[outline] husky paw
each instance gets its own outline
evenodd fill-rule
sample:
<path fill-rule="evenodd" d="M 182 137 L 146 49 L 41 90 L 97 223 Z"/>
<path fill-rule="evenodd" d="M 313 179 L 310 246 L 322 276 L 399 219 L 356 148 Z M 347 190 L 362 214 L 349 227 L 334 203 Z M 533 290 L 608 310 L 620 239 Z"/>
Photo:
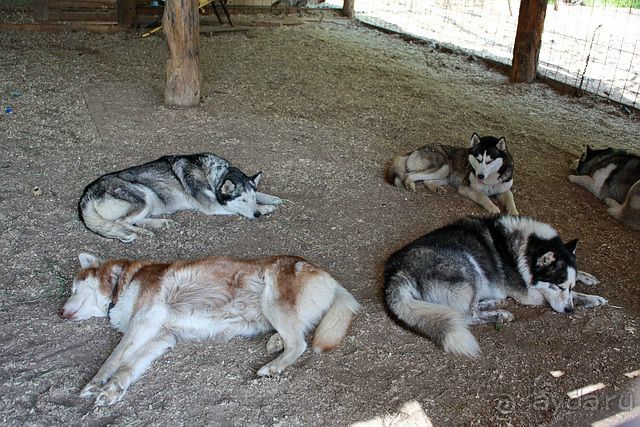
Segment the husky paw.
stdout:
<path fill-rule="evenodd" d="M 569 181 L 573 183 L 577 183 L 580 179 L 578 175 L 569 175 L 568 178 Z"/>
<path fill-rule="evenodd" d="M 577 273 L 576 280 L 581 283 L 588 286 L 594 286 L 600 283 L 600 281 L 594 276 L 590 274 L 583 271 L 578 271 Z"/>
<path fill-rule="evenodd" d="M 281 374 L 284 369 L 285 368 L 275 366 L 270 363 L 263 366 L 263 367 L 258 370 L 257 375 L 261 377 L 268 376 L 272 376 L 277 374 Z"/>
<path fill-rule="evenodd" d="M 82 398 L 93 398 L 97 396 L 102 390 L 102 385 L 100 382 L 92 381 L 86 385 L 84 386 L 79 395 Z"/>
<path fill-rule="evenodd" d="M 605 198 L 604 201 L 606 205 L 610 208 L 619 208 L 620 206 L 620 204 L 615 200 L 611 198 Z"/>
<path fill-rule="evenodd" d="M 109 406 L 114 404 L 120 401 L 124 396 L 126 392 L 126 389 L 116 382 L 109 382 L 103 388 L 96 398 L 94 405 L 97 406 Z"/>
<path fill-rule="evenodd" d="M 416 186 L 414 181 L 409 178 L 406 178 L 404 181 L 404 186 L 407 190 L 411 191 L 415 191 L 416 190 Z"/>
<path fill-rule="evenodd" d="M 274 333 L 269 339 L 266 346 L 267 354 L 269 355 L 280 352 L 284 349 L 284 344 L 282 339 L 279 333 Z"/>
<path fill-rule="evenodd" d="M 497 310 L 496 313 L 496 322 L 500 323 L 503 322 L 509 322 L 513 321 L 515 317 L 514 316 L 511 312 L 504 310 Z"/>
<path fill-rule="evenodd" d="M 151 238 L 155 237 L 155 233 L 149 230 L 144 228 L 139 227 L 136 229 L 136 233 L 140 236 L 148 237 Z"/>
<path fill-rule="evenodd" d="M 514 207 L 509 209 L 508 208 L 507 212 L 510 216 L 511 215 L 519 216 L 519 214 L 518 210 Z"/>
<path fill-rule="evenodd" d="M 501 212 L 499 207 L 495 205 L 490 205 L 492 206 L 486 207 L 486 209 L 487 211 L 492 214 L 500 214 Z"/>
<path fill-rule="evenodd" d="M 583 306 L 587 309 L 593 308 L 597 306 L 604 305 L 608 304 L 608 300 L 602 297 L 594 295 L 590 296 L 589 301 L 585 302 Z"/>
<path fill-rule="evenodd" d="M 169 229 L 174 227 L 178 225 L 179 223 L 171 219 L 157 218 L 146 218 L 139 223 L 140 226 L 148 228 L 165 229 Z"/>
<path fill-rule="evenodd" d="M 122 243 L 131 243 L 138 237 L 137 234 L 133 233 L 131 233 L 119 239 Z"/>
<path fill-rule="evenodd" d="M 263 215 L 264 215 L 268 214 L 272 212 L 277 208 L 273 205 L 259 205 L 258 208 L 259 212 Z"/>
<path fill-rule="evenodd" d="M 425 186 L 431 191 L 441 196 L 446 195 L 447 191 L 447 189 L 443 186 L 425 181 Z"/>

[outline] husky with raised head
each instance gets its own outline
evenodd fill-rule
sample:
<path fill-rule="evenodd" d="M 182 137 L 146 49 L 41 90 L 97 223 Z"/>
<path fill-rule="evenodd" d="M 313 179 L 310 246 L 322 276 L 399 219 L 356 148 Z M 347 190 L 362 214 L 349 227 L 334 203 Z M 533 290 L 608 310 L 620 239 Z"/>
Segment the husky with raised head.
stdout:
<path fill-rule="evenodd" d="M 281 200 L 277 197 L 255 191 L 262 173 L 249 177 L 221 157 L 207 153 L 203 154 L 164 156 L 154 161 L 102 176 L 86 187 L 79 203 L 80 216 L 88 228 L 99 235 L 129 243 L 141 235 L 154 236 L 148 228 L 167 228 L 177 223 L 173 220 L 154 218 L 149 216 L 167 215 L 182 210 L 196 210 L 209 215 L 228 215 L 237 214 L 250 218 L 257 218 L 274 210 Z"/>
<path fill-rule="evenodd" d="M 170 264 L 118 259 L 102 262 L 90 254 L 79 254 L 81 268 L 72 285 L 72 294 L 64 306 L 61 315 L 68 320 L 78 321 L 94 317 L 109 317 L 111 324 L 125 335 L 94 377 L 81 391 L 80 396 L 95 399 L 95 404 L 101 406 L 114 404 L 122 399 L 130 385 L 139 378 L 151 364 L 179 341 L 199 339 L 215 339 L 228 340 L 237 336 L 251 337 L 273 330 L 277 332 L 270 338 L 267 349 L 285 351 L 257 371 L 258 376 L 278 374 L 297 360 L 306 349 L 305 334 L 314 328 L 313 347 L 316 352 L 330 351 L 341 342 L 359 305 L 352 295 L 325 271 L 300 257 L 290 256 L 277 256 L 248 260 L 226 257 L 212 257 L 194 261 L 181 261 Z"/>
<path fill-rule="evenodd" d="M 460 194 L 474 201 L 490 213 L 499 214 L 501 210 L 489 198 L 495 196 L 506 209 L 509 214 L 518 215 L 511 189 L 513 182 L 513 159 L 507 149 L 505 139 L 489 136 L 481 137 L 474 133 L 470 140 L 468 148 L 439 144 L 428 144 L 410 153 L 392 159 L 385 172 L 385 179 L 391 184 L 404 187 L 411 191 L 415 191 L 415 182 L 421 181 L 432 191 L 442 194 L 446 192 L 444 185 L 456 186 Z"/>
<path fill-rule="evenodd" d="M 586 150 L 574 164 L 576 175 L 570 175 L 569 180 L 584 187 L 590 191 L 597 197 L 604 200 L 608 207 L 607 212 L 617 220 L 640 231 L 640 157 L 624 150 L 611 148 L 601 149 L 592 149 L 588 145 Z"/>
<path fill-rule="evenodd" d="M 468 325 L 508 321 L 514 318 L 510 312 L 498 308 L 503 300 L 511 298 L 524 305 L 549 305 L 559 313 L 571 313 L 576 305 L 583 305 L 588 308 L 608 303 L 605 298 L 574 292 L 576 281 L 589 285 L 598 284 L 597 278 L 577 269 L 575 253 L 577 240 L 564 244 L 552 226 L 524 217 L 508 216 L 479 218 L 468 217 L 436 230 L 418 239 L 390 256 L 386 263 L 384 273 L 386 305 L 393 316 L 403 324 L 432 340 L 446 351 L 476 358 L 480 352 L 479 345 L 469 330 Z"/>

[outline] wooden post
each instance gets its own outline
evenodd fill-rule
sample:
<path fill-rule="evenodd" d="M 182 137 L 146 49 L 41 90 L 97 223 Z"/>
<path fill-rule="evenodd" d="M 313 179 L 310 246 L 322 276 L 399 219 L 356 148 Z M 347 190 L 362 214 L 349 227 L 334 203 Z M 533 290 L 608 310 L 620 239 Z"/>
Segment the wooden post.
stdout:
<path fill-rule="evenodd" d="M 164 11 L 163 20 L 163 26 L 169 50 L 169 56 L 166 63 L 165 102 L 166 106 L 187 107 L 194 107 L 200 104 L 202 77 L 199 67 L 199 27 L 198 0 L 167 0 Z"/>
<path fill-rule="evenodd" d="M 117 21 L 118 25 L 125 28 L 129 28 L 133 27 L 136 19 L 136 0 L 116 0 Z"/>
<path fill-rule="evenodd" d="M 543 29 L 547 6 L 547 0 L 521 0 L 519 14 L 516 38 L 514 44 L 512 65 L 510 77 L 512 82 L 531 82 L 535 79 Z"/>
<path fill-rule="evenodd" d="M 35 20 L 39 22 L 47 22 L 48 20 L 48 1 L 46 0 L 37 0 L 35 3 Z"/>
<path fill-rule="evenodd" d="M 354 0 L 343 0 L 343 14 L 350 19 L 353 19 L 355 15 Z"/>

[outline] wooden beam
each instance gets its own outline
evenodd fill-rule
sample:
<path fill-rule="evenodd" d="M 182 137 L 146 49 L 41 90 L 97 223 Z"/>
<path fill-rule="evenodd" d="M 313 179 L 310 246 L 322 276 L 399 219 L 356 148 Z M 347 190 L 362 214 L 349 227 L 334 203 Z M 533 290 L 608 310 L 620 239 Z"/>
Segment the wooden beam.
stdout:
<path fill-rule="evenodd" d="M 519 12 L 517 31 L 514 46 L 511 72 L 510 76 L 511 82 L 531 82 L 536 79 L 538 61 L 547 6 L 547 0 L 521 0 Z"/>
<path fill-rule="evenodd" d="M 129 28 L 133 27 L 136 20 L 136 0 L 116 0 L 117 20 L 117 24 L 125 28 Z"/>
<path fill-rule="evenodd" d="M 355 11 L 354 4 L 355 0 L 343 0 L 343 13 L 347 18 L 352 19 L 355 17 Z"/>
<path fill-rule="evenodd" d="M 199 67 L 199 45 L 200 47 L 198 0 L 167 0 L 164 11 L 163 20 L 163 27 L 167 42 L 169 51 L 166 67 L 165 92 L 165 102 L 166 106 L 183 107 L 194 107 L 200 104 L 202 77 Z"/>
<path fill-rule="evenodd" d="M 48 0 L 37 0 L 34 5 L 35 7 L 35 20 L 39 22 L 47 22 L 49 18 L 48 15 Z"/>

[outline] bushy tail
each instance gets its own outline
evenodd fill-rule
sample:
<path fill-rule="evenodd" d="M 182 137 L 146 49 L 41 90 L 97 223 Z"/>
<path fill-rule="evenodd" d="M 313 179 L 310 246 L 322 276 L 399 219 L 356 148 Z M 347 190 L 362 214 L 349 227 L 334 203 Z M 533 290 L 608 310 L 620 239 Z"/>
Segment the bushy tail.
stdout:
<path fill-rule="evenodd" d="M 628 191 L 626 198 L 623 204 L 618 204 L 614 199 L 605 199 L 605 203 L 610 207 L 606 210 L 612 217 L 625 224 L 636 229 L 640 230 L 640 181 L 637 181 Z"/>
<path fill-rule="evenodd" d="M 413 292 L 416 288 L 415 280 L 400 273 L 396 273 L 389 278 L 386 285 L 386 303 L 391 312 L 409 327 L 433 340 L 438 345 L 442 347 L 445 351 L 474 358 L 479 356 L 480 350 L 478 343 L 469 330 L 463 314 L 446 305 L 429 303 L 415 297 Z"/>
<path fill-rule="evenodd" d="M 315 352 L 322 352 L 329 351 L 336 347 L 343 339 L 351 323 L 352 317 L 359 310 L 360 305 L 350 293 L 340 285 L 337 284 L 334 299 L 331 306 L 325 314 L 315 331 L 313 339 L 313 348 Z"/>
<path fill-rule="evenodd" d="M 390 184 L 402 187 L 406 176 L 406 162 L 409 156 L 400 156 L 392 159 L 387 167 L 385 171 L 385 180 Z"/>
<path fill-rule="evenodd" d="M 90 230 L 104 237 L 121 240 L 126 243 L 133 241 L 137 236 L 133 231 L 127 228 L 125 224 L 120 223 L 104 219 L 95 207 L 96 202 L 94 199 L 83 196 L 80 202 L 79 207 L 81 218 L 87 227 Z"/>

